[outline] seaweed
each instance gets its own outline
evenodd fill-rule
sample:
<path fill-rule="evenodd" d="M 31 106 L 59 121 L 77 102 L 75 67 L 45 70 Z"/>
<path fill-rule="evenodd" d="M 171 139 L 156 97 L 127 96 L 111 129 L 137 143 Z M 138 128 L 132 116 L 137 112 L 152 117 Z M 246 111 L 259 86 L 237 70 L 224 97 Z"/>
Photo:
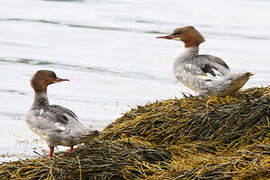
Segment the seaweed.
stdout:
<path fill-rule="evenodd" d="M 56 157 L 51 159 L 45 158 L 22 160 L 6 163 L 2 163 L 0 166 L 0 179 L 123 179 L 124 177 L 122 171 L 126 166 L 133 166 L 142 162 L 147 162 L 152 163 L 166 161 L 170 159 L 170 157 L 165 151 L 156 149 L 150 146 L 146 146 L 141 142 L 133 140 L 122 141 L 116 142 L 95 140 L 82 147 L 78 148 L 72 152 L 64 152 L 56 153 Z M 133 169 L 132 176 L 141 176 L 141 171 Z M 129 180 L 131 175 L 125 175 Z"/>
<path fill-rule="evenodd" d="M 233 96 L 200 98 L 195 96 L 184 95 L 182 99 L 171 99 L 154 102 L 132 109 L 114 122 L 107 126 L 100 137 L 78 148 L 73 153 L 65 152 L 57 153 L 55 159 L 41 158 L 2 163 L 0 167 L 0 179 L 166 179 L 266 179 L 270 179 L 270 86 L 261 88 L 252 88 L 239 92 Z"/>

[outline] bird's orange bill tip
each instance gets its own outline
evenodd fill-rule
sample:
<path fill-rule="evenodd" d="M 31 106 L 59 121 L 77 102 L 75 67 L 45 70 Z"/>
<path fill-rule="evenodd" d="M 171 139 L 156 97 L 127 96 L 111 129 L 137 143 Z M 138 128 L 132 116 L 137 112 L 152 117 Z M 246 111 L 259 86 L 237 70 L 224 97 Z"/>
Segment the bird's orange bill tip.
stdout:
<path fill-rule="evenodd" d="M 56 78 L 55 81 L 56 82 L 69 81 L 69 79 L 66 79 Z"/>
<path fill-rule="evenodd" d="M 173 39 L 173 36 L 168 35 L 166 36 L 159 36 L 155 38 L 168 39 Z"/>

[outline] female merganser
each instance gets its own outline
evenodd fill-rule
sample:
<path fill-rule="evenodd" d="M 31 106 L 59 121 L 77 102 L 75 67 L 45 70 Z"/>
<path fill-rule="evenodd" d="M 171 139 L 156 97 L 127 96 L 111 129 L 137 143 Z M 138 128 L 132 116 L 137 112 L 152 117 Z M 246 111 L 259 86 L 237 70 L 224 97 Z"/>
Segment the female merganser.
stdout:
<path fill-rule="evenodd" d="M 249 77 L 254 74 L 250 72 L 242 73 L 232 73 L 226 63 L 220 58 L 214 56 L 208 55 L 199 55 L 199 45 L 205 41 L 203 36 L 192 26 L 188 26 L 186 27 L 178 28 L 173 31 L 170 35 L 157 37 L 158 38 L 177 40 L 184 42 L 185 48 L 174 58 L 173 69 L 176 78 L 182 82 L 186 86 L 195 91 L 200 96 L 211 96 L 209 95 L 221 96 L 232 95 L 237 91 L 248 81 Z"/>
<path fill-rule="evenodd" d="M 48 100 L 47 93 L 47 86 L 55 83 L 65 81 L 70 81 L 67 79 L 62 79 L 57 77 L 53 71 L 44 70 L 40 70 L 35 73 L 31 80 L 31 85 L 35 93 L 33 105 L 27 114 L 26 121 L 30 129 L 46 141 L 50 149 L 49 157 L 51 158 L 53 155 L 54 147 L 58 145 L 66 146 L 70 146 L 70 151 L 72 151 L 74 145 L 87 142 L 93 137 L 98 135 L 100 133 L 98 131 L 94 131 L 87 128 L 80 122 L 75 114 L 70 110 L 64 107 L 57 105 L 50 105 Z"/>

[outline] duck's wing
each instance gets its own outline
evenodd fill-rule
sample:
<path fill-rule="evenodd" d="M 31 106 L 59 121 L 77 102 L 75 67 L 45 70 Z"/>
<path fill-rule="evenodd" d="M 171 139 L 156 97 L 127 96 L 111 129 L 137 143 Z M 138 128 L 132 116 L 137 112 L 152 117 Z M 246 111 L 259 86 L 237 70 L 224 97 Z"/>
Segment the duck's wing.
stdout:
<path fill-rule="evenodd" d="M 50 105 L 49 108 L 50 109 L 48 113 L 46 113 L 50 116 L 49 112 L 53 112 L 53 117 L 52 115 L 51 119 L 54 119 L 54 123 L 55 127 L 60 129 L 64 131 L 61 135 L 61 140 L 59 143 L 62 145 L 78 144 L 83 142 L 87 142 L 94 137 L 98 136 L 99 132 L 86 127 L 79 121 L 75 113 L 70 110 L 69 109 L 62 106 L 56 105 Z"/>
<path fill-rule="evenodd" d="M 76 114 L 67 108 L 57 105 L 49 105 L 48 107 L 44 108 L 37 108 L 31 109 L 28 113 L 27 119 L 26 119 L 28 123 L 33 128 L 41 130 L 48 132 L 60 132 L 65 131 L 68 124 L 73 124 L 73 122 L 80 124 L 76 115 Z"/>
<path fill-rule="evenodd" d="M 69 109 L 59 105 L 51 105 L 49 106 L 50 110 L 51 111 L 56 114 L 57 117 L 56 118 L 60 120 L 60 121 L 66 119 L 68 118 L 66 117 L 67 115 L 74 119 L 75 120 L 79 121 L 78 120 L 78 119 L 77 115 L 74 112 Z"/>
<path fill-rule="evenodd" d="M 198 76 L 198 78 L 207 79 L 211 79 L 216 77 L 217 76 L 223 76 L 230 73 L 230 70 L 227 64 L 220 58 L 214 56 L 208 55 L 198 55 L 190 61 L 189 61 L 185 63 L 184 70 L 193 74 L 194 75 Z"/>
<path fill-rule="evenodd" d="M 68 146 L 76 144 L 83 142 L 87 142 L 91 137 L 96 136 L 100 133 L 94 131 L 90 131 L 90 129 L 86 128 L 78 119 L 74 112 L 64 107 L 57 105 L 52 105 L 42 108 L 34 108 L 30 110 L 27 114 L 26 120 L 31 130 L 38 134 L 42 139 L 46 140 L 49 146 L 63 145 Z"/>

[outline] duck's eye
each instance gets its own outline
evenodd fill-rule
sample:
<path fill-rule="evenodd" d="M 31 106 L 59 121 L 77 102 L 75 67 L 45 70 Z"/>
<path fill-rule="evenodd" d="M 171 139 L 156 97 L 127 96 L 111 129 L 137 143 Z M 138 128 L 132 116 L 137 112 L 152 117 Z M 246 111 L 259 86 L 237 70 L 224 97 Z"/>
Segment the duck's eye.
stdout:
<path fill-rule="evenodd" d="M 52 75 L 53 78 L 57 78 L 56 74 L 53 72 Z"/>
<path fill-rule="evenodd" d="M 183 32 L 175 32 L 174 35 L 179 35 Z"/>

